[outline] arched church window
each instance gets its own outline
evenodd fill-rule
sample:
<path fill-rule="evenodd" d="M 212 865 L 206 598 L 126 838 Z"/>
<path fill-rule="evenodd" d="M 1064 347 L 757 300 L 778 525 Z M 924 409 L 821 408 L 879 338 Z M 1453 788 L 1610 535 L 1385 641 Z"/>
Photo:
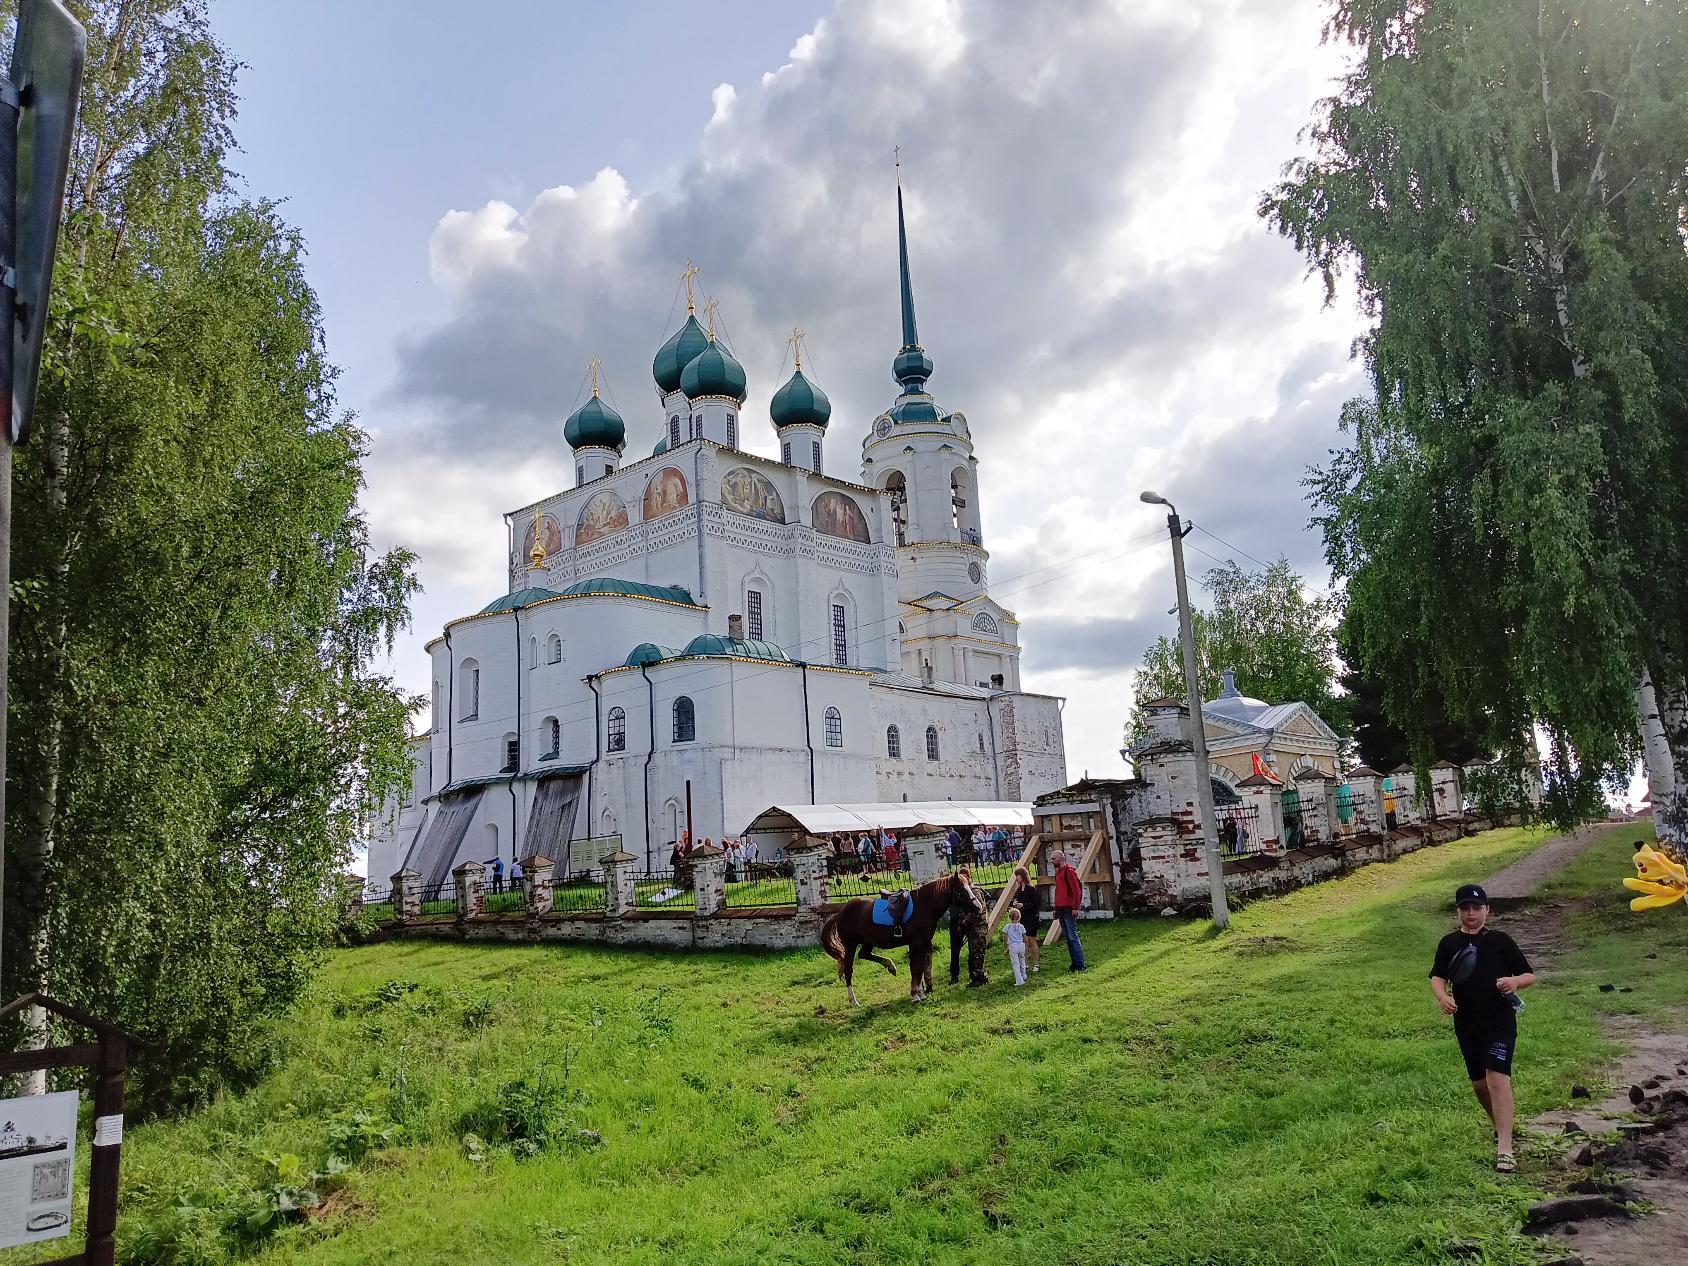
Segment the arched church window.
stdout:
<path fill-rule="evenodd" d="M 791 445 L 789 441 L 784 441 L 782 444 L 782 462 L 787 465 L 791 464 Z"/>
<path fill-rule="evenodd" d="M 467 721 L 477 719 L 479 714 L 480 672 L 478 662 L 472 659 L 466 659 L 460 664 L 459 675 L 459 693 L 461 700 L 459 719 Z"/>
<path fill-rule="evenodd" d="M 831 628 L 833 663 L 838 666 L 848 666 L 849 660 L 847 610 L 844 604 L 835 602 L 831 606 Z"/>
<path fill-rule="evenodd" d="M 542 722 L 547 744 L 546 752 L 540 759 L 554 759 L 558 756 L 560 748 L 560 723 L 556 717 L 548 717 Z"/>
<path fill-rule="evenodd" d="M 890 497 L 892 505 L 892 516 L 897 546 L 907 545 L 908 515 L 906 477 L 901 471 L 894 471 L 888 478 L 884 486 Z"/>
<path fill-rule="evenodd" d="M 515 772 L 519 769 L 520 759 L 520 739 L 513 733 L 507 733 L 504 737 L 504 761 L 501 772 Z"/>
<path fill-rule="evenodd" d="M 737 431 L 736 414 L 729 411 L 726 415 L 726 424 L 727 446 L 737 448 Z"/>
<path fill-rule="evenodd" d="M 926 752 L 928 761 L 936 761 L 940 759 L 938 733 L 934 726 L 929 725 L 926 730 Z"/>
<path fill-rule="evenodd" d="M 843 746 L 842 722 L 840 711 L 834 707 L 829 707 L 824 714 L 824 722 L 825 742 L 828 747 L 839 748 Z"/>
<path fill-rule="evenodd" d="M 748 588 L 745 593 L 746 603 L 746 636 L 753 640 L 764 639 L 764 617 L 763 592 L 757 588 Z"/>
<path fill-rule="evenodd" d="M 673 707 L 673 742 L 678 743 L 695 741 L 696 730 L 695 721 L 695 710 L 693 702 L 689 697 L 681 696 L 675 700 Z"/>
<path fill-rule="evenodd" d="M 897 725 L 893 724 L 888 726 L 886 734 L 887 756 L 892 759 L 901 759 L 901 752 L 900 731 Z"/>
<path fill-rule="evenodd" d="M 584 468 L 584 463 L 577 463 L 577 484 L 585 483 Z"/>
<path fill-rule="evenodd" d="M 551 664 L 561 663 L 562 658 L 562 646 L 560 636 L 554 632 L 547 637 L 547 662 Z"/>
<path fill-rule="evenodd" d="M 680 445 L 680 419 L 678 415 L 671 415 L 669 419 L 669 447 L 676 448 Z"/>
<path fill-rule="evenodd" d="M 617 705 L 609 710 L 607 721 L 607 750 L 612 753 L 623 752 L 626 744 L 625 731 L 625 710 Z"/>
<path fill-rule="evenodd" d="M 530 669 L 538 667 L 538 648 L 537 639 L 530 637 L 529 656 L 529 665 Z"/>
<path fill-rule="evenodd" d="M 982 612 L 975 615 L 972 622 L 972 626 L 974 630 L 994 636 L 999 633 L 999 628 L 994 618 L 987 613 Z"/>
<path fill-rule="evenodd" d="M 822 474 L 822 446 L 819 440 L 812 440 L 811 444 L 812 466 L 814 473 Z"/>

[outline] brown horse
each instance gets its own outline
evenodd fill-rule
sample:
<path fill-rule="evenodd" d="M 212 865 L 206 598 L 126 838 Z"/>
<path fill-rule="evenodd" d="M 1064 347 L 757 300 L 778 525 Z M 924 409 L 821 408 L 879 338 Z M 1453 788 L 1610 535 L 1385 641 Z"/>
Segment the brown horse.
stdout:
<path fill-rule="evenodd" d="M 984 901 L 972 884 L 968 871 L 963 870 L 937 878 L 912 890 L 913 911 L 898 937 L 895 929 L 872 922 L 872 898 L 852 898 L 826 920 L 821 933 L 822 946 L 837 963 L 839 972 L 846 983 L 852 1005 L 860 1005 L 853 986 L 853 965 L 858 952 L 863 959 L 880 964 L 895 975 L 894 963 L 872 952 L 906 943 L 910 949 L 911 999 L 920 1002 L 931 989 L 931 967 L 934 935 L 940 921 L 957 901 L 965 904 L 981 916 L 985 913 Z"/>

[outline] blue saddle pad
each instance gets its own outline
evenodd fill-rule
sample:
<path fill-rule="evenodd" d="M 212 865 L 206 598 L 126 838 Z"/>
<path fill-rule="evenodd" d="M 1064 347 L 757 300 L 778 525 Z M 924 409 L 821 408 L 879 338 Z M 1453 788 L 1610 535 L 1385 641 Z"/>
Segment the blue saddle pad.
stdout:
<path fill-rule="evenodd" d="M 872 910 L 872 923 L 883 926 L 894 926 L 890 910 L 890 904 L 887 898 L 880 897 L 874 900 Z M 916 904 L 911 899 L 907 905 L 902 923 L 906 925 L 912 916 Z"/>

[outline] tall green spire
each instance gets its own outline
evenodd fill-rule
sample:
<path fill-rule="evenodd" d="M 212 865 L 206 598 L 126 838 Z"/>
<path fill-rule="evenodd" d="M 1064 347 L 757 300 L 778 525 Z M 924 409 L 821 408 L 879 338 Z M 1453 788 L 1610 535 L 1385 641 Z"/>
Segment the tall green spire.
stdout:
<path fill-rule="evenodd" d="M 899 161 L 897 165 L 897 202 L 902 332 L 902 345 L 893 362 L 893 378 L 902 385 L 905 393 L 923 392 L 925 382 L 932 372 L 932 363 L 919 344 L 910 276 Z"/>
<path fill-rule="evenodd" d="M 902 347 L 906 349 L 919 346 L 909 266 L 902 190 L 899 177 L 897 185 L 897 202 L 902 329 Z"/>

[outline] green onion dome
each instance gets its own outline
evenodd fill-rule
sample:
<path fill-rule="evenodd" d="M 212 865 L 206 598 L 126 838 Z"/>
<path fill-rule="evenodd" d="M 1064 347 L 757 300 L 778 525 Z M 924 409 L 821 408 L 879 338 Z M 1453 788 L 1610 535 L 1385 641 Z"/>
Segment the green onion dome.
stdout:
<path fill-rule="evenodd" d="M 652 450 L 652 456 L 658 456 L 666 452 L 668 448 L 668 438 L 666 432 Z"/>
<path fill-rule="evenodd" d="M 774 394 L 770 406 L 770 414 L 776 429 L 803 424 L 826 427 L 830 418 L 831 408 L 829 399 L 823 390 L 808 380 L 801 368 L 797 368 L 790 379 Z"/>
<path fill-rule="evenodd" d="M 618 450 L 624 446 L 625 426 L 620 415 L 595 393 L 566 420 L 564 431 L 565 440 L 573 450 L 589 446 L 598 446 Z"/>
<path fill-rule="evenodd" d="M 686 322 L 657 352 L 652 365 L 653 376 L 659 389 L 664 396 L 680 389 L 683 370 L 695 358 L 709 346 L 710 340 L 694 315 L 688 314 Z"/>
<path fill-rule="evenodd" d="M 711 396 L 726 397 L 742 404 L 746 394 L 746 376 L 743 368 L 720 341 L 711 341 L 704 350 L 685 366 L 680 383 L 681 389 L 688 398 L 695 399 Z"/>

